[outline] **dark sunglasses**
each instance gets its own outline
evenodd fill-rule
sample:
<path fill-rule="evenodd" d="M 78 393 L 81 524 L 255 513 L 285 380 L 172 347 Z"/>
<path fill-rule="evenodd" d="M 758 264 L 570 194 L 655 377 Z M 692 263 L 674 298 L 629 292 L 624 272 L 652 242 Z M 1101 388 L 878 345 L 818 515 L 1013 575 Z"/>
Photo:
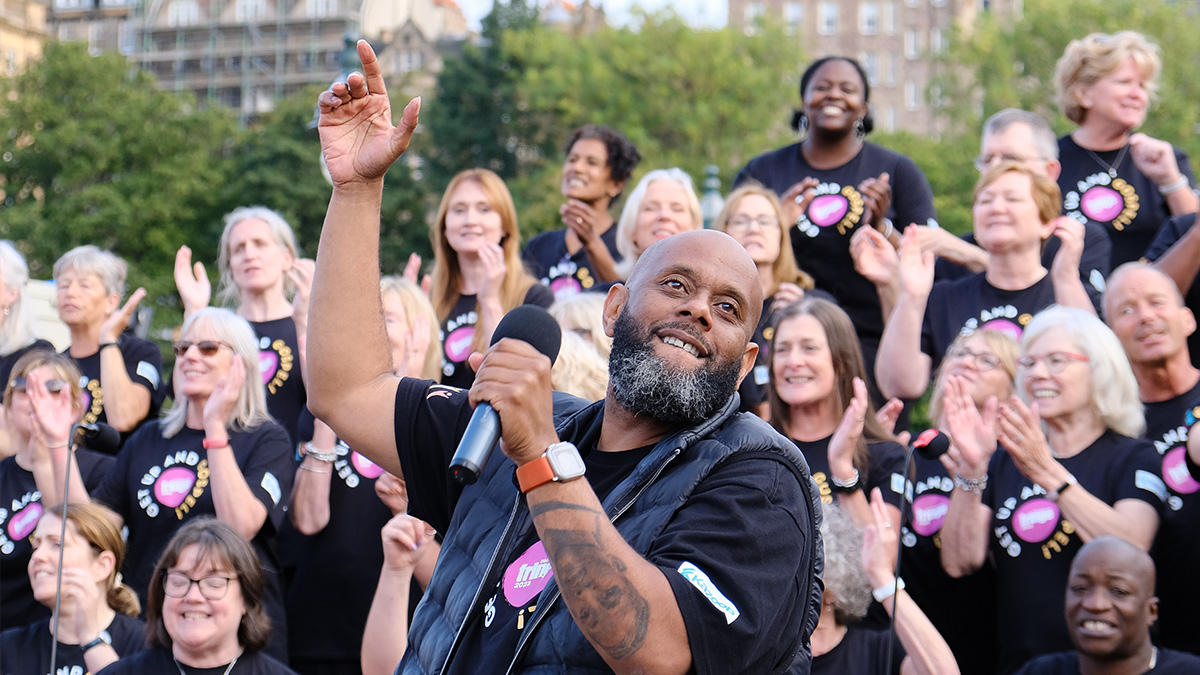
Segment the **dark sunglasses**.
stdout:
<path fill-rule="evenodd" d="M 197 347 L 201 355 L 208 357 L 214 356 L 222 346 L 232 348 L 228 345 L 222 342 L 214 341 L 206 341 L 194 342 L 186 340 L 178 340 L 173 342 L 173 350 L 176 356 L 181 357 L 193 346 Z"/>
<path fill-rule="evenodd" d="M 47 391 L 52 394 L 57 394 L 69 386 L 68 382 L 59 378 L 54 378 L 44 382 Z M 28 389 L 28 378 L 24 376 L 13 378 L 11 386 L 15 392 L 26 393 Z"/>

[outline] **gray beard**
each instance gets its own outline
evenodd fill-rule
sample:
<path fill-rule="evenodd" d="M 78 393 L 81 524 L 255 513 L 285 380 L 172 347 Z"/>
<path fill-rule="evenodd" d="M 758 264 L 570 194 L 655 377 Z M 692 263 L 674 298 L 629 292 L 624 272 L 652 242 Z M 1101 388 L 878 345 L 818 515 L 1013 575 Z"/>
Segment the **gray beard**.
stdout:
<path fill-rule="evenodd" d="M 654 353 L 652 341 L 657 339 L 649 331 L 641 332 L 628 315 L 623 311 L 616 321 L 609 366 L 611 387 L 614 399 L 631 413 L 669 424 L 693 425 L 711 417 L 725 405 L 735 390 L 740 372 L 740 361 L 719 362 L 713 356 L 705 366 L 689 371 L 675 369 Z M 690 326 L 678 325 L 679 329 L 693 332 Z"/>

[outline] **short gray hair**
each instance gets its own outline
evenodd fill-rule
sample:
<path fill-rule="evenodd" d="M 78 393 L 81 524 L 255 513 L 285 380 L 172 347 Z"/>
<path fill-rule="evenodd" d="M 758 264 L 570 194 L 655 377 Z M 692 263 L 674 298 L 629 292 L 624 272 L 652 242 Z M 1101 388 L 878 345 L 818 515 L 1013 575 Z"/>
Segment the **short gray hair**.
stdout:
<path fill-rule="evenodd" d="M 62 274 L 72 270 L 83 273 L 96 275 L 100 280 L 107 294 L 116 294 L 122 299 L 125 295 L 128 266 L 124 260 L 110 252 L 93 245 L 85 245 L 71 249 L 57 260 L 52 271 L 56 283 Z"/>
<path fill-rule="evenodd" d="M 824 574 L 823 579 L 825 588 L 832 596 L 836 621 L 843 626 L 865 616 L 872 599 L 872 591 L 870 582 L 862 565 L 862 550 L 863 538 L 862 531 L 837 504 L 824 504 L 820 532 L 824 548 Z"/>
<path fill-rule="evenodd" d="M 16 296 L 11 305 L 0 309 L 6 315 L 0 328 L 0 354 L 6 355 L 33 343 L 37 338 L 30 311 L 24 300 L 25 287 L 29 279 L 28 267 L 23 257 L 8 240 L 0 240 L 0 284 L 16 292 Z M 0 387 L 7 383 L 0 382 Z"/>
<path fill-rule="evenodd" d="M 981 140 L 981 144 L 989 136 L 1003 132 L 1015 124 L 1022 124 L 1029 128 L 1033 139 L 1034 149 L 1039 159 L 1052 160 L 1059 160 L 1059 149 L 1056 136 L 1051 126 L 1042 116 L 1032 112 L 1014 108 L 1007 108 L 992 115 L 985 123 Z"/>

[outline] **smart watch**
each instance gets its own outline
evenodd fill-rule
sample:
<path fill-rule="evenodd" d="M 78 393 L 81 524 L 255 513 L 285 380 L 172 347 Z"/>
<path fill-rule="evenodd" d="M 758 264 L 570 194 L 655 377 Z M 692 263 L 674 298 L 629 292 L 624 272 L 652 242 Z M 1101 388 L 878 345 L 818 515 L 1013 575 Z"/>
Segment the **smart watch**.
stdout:
<path fill-rule="evenodd" d="M 559 442 L 550 445 L 542 456 L 517 468 L 516 475 L 521 491 L 527 493 L 540 486 L 550 482 L 565 482 L 582 477 L 585 473 L 586 467 L 577 448 L 571 442 Z"/>

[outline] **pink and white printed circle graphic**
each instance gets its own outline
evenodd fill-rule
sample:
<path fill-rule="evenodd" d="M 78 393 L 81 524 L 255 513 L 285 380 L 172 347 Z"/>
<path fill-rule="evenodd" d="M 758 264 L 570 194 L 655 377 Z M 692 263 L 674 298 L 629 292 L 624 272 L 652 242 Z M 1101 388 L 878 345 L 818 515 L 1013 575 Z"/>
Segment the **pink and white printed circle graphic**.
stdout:
<path fill-rule="evenodd" d="M 1101 222 L 1112 221 L 1121 213 L 1125 206 L 1124 198 L 1120 193 L 1111 187 L 1103 186 L 1093 186 L 1084 193 L 1081 199 L 1081 211 L 1090 219 Z"/>
<path fill-rule="evenodd" d="M 1048 499 L 1039 498 L 1030 500 L 1020 506 L 1013 512 L 1012 519 L 1013 530 L 1019 538 L 1029 543 L 1039 543 L 1044 541 L 1052 534 L 1058 523 L 1060 512 L 1056 504 Z"/>
<path fill-rule="evenodd" d="M 173 467 L 164 470 L 155 483 L 154 492 L 156 500 L 161 504 L 169 508 L 175 508 L 182 504 L 196 482 L 196 474 L 184 467 Z"/>
<path fill-rule="evenodd" d="M 849 210 L 849 202 L 845 197 L 839 194 L 823 195 L 814 198 L 808 210 L 809 220 L 821 227 L 826 227 L 839 223 Z"/>
<path fill-rule="evenodd" d="M 950 499 L 943 494 L 925 494 L 916 498 L 913 503 L 913 530 L 923 536 L 930 536 L 937 533 L 944 523 L 948 510 Z"/>
<path fill-rule="evenodd" d="M 1191 475 L 1187 467 L 1185 457 L 1186 449 L 1183 445 L 1168 451 L 1164 456 L 1162 474 L 1164 480 L 1171 489 L 1179 494 L 1191 494 L 1200 490 L 1200 484 Z"/>
<path fill-rule="evenodd" d="M 507 568 L 504 578 L 504 596 L 512 607 L 523 607 L 540 593 L 553 577 L 552 568 L 543 544 L 539 541 L 532 546 Z"/>
<path fill-rule="evenodd" d="M 32 502 L 11 516 L 8 523 L 8 534 L 10 539 L 17 540 L 23 540 L 33 532 L 39 521 L 44 509 L 40 502 Z"/>

